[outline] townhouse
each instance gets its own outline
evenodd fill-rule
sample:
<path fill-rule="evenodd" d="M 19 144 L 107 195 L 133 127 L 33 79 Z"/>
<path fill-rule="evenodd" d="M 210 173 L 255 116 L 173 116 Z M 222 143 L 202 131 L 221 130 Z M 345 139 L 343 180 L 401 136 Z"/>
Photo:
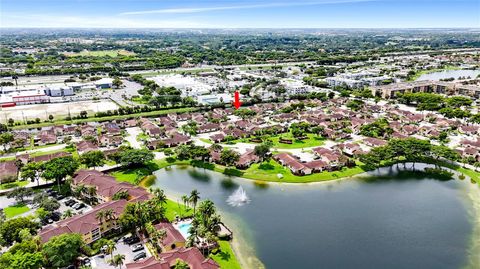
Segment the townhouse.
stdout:
<path fill-rule="evenodd" d="M 144 189 L 126 182 L 119 182 L 113 177 L 96 170 L 78 170 L 72 178 L 71 188 L 74 190 L 81 185 L 88 187 L 94 187 L 96 191 L 93 195 L 86 193 L 81 194 L 87 198 L 95 198 L 99 203 L 111 201 L 116 193 L 123 192 L 127 192 L 129 196 L 128 196 L 127 200 L 132 201 L 142 201 L 148 199 L 151 195 Z"/>
<path fill-rule="evenodd" d="M 197 248 L 181 248 L 176 250 L 165 252 L 160 254 L 157 260 L 154 256 L 137 262 L 125 264 L 127 269 L 169 269 L 173 268 L 176 264 L 178 260 L 182 261 L 186 263 L 190 269 L 219 269 L 220 267 L 213 259 L 209 258 L 205 258 Z"/>
<path fill-rule="evenodd" d="M 52 237 L 67 233 L 76 233 L 81 235 L 83 240 L 87 244 L 91 244 L 104 236 L 119 230 L 121 228 L 118 222 L 118 219 L 123 212 L 128 202 L 125 200 L 117 200 L 103 203 L 95 207 L 90 211 L 84 214 L 77 215 L 47 226 L 38 233 L 43 244 L 46 242 Z M 100 211 L 112 213 L 100 220 L 97 216 Z"/>

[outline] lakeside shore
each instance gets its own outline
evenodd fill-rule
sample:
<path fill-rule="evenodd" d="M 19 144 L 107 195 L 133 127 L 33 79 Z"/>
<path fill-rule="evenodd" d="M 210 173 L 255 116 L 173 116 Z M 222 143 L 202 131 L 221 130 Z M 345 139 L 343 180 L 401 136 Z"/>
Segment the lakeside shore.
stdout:
<path fill-rule="evenodd" d="M 246 231 L 242 228 L 241 221 L 237 220 L 234 216 L 230 216 L 229 212 L 221 211 L 222 215 L 231 228 L 239 234 L 239 233 L 243 236 L 234 238 L 242 240 L 234 240 L 231 242 L 231 246 L 236 256 L 242 267 L 240 268 L 263 268 L 258 266 L 258 263 L 254 263 L 259 259 L 254 256 L 254 247 L 247 241 L 248 235 L 244 236 L 243 235 Z M 475 268 L 478 263 L 478 255 L 475 255 L 480 247 L 480 243 L 477 239 L 476 236 L 480 230 L 480 222 L 475 220 L 480 220 L 480 207 L 478 207 L 480 199 L 480 194 L 475 187 L 477 185 L 469 184 L 464 184 L 470 191 L 466 201 L 473 200 L 470 196 L 475 195 L 477 203 L 476 204 L 475 210 L 469 212 L 473 221 L 472 228 L 471 246 L 468 251 L 470 253 L 468 257 L 468 265 L 467 269 Z M 286 183 L 270 182 L 276 185 L 300 185 L 323 184 L 335 182 L 331 180 L 329 181 L 323 181 L 300 184 L 296 183 Z M 379 174 L 364 173 L 365 175 L 360 174 L 355 176 L 341 178 L 340 180 L 351 179 L 361 179 L 365 176 L 383 176 Z M 164 169 L 173 166 L 178 165 L 180 169 L 191 166 L 187 161 L 182 161 L 182 164 L 172 164 L 159 169 Z M 252 180 L 240 177 L 236 177 L 234 178 L 246 182 L 253 182 Z M 422 165 L 417 162 L 417 170 L 422 169 Z M 411 164 L 407 164 L 406 171 L 410 171 Z M 458 178 L 459 172 L 455 172 L 456 178 Z M 214 170 L 213 170 L 215 172 L 219 172 Z"/>
<path fill-rule="evenodd" d="M 263 170 L 259 169 L 259 164 L 254 164 L 249 168 L 245 170 L 235 170 L 239 172 L 238 174 L 226 174 L 225 172 L 228 167 L 216 164 L 191 161 L 192 160 L 179 160 L 175 159 L 171 161 L 164 159 L 159 160 L 155 160 L 155 164 L 158 165 L 158 169 L 176 165 L 187 165 L 199 168 L 203 168 L 224 174 L 228 176 L 233 176 L 253 181 L 258 184 L 275 183 L 290 184 L 306 184 L 326 182 L 334 180 L 340 180 L 359 176 L 370 171 L 361 168 L 362 163 L 357 163 L 356 167 L 347 168 L 337 171 L 316 173 L 304 176 L 297 176 L 292 174 L 289 169 L 285 168 L 273 161 L 268 162 L 275 167 L 271 170 Z M 439 166 L 452 170 L 469 178 L 480 186 L 480 173 L 473 170 L 445 162 L 442 162 Z M 396 163 L 391 163 L 378 168 L 390 167 L 389 166 L 397 165 Z M 278 178 L 277 174 L 282 174 L 283 178 Z M 427 164 L 434 164 L 429 162 L 424 162 Z M 406 162 L 400 162 L 398 164 L 402 164 Z"/>

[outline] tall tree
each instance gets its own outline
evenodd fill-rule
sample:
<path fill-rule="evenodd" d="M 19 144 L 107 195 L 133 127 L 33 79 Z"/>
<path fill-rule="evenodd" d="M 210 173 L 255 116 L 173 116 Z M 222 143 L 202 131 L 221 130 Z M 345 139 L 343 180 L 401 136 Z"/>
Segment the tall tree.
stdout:
<path fill-rule="evenodd" d="M 98 150 L 94 150 L 96 151 L 90 151 L 85 153 L 80 156 L 80 163 L 81 163 L 87 166 L 88 168 L 93 167 L 98 167 L 104 165 L 106 160 L 105 156 L 103 152 Z"/>
<path fill-rule="evenodd" d="M 110 263 L 112 266 L 121 268 L 124 263 L 126 256 L 122 254 L 117 254 L 113 256 L 113 257 L 110 261 Z"/>
<path fill-rule="evenodd" d="M 49 161 L 44 164 L 44 168 L 43 177 L 48 180 L 56 180 L 59 190 L 60 188 L 60 182 L 68 176 L 72 176 L 79 166 L 77 161 L 71 156 L 62 157 L 53 159 Z"/>
<path fill-rule="evenodd" d="M 195 216 L 196 208 L 197 204 L 200 199 L 200 192 L 199 194 L 198 190 L 195 189 L 191 191 L 189 198 L 190 203 L 193 205 L 194 213 Z"/>
<path fill-rule="evenodd" d="M 48 242 L 43 245 L 42 253 L 43 253 L 47 261 L 47 264 L 52 268 L 58 268 L 65 267 L 71 264 L 80 256 L 82 248 L 84 247 L 84 242 L 79 234 L 70 234 L 66 233 L 68 234 L 64 234 L 50 238 Z"/>
<path fill-rule="evenodd" d="M 6 148 L 9 143 L 13 141 L 14 141 L 14 137 L 12 133 L 6 132 L 0 134 L 0 143 L 3 147 L 4 151 L 6 151 Z"/>
<path fill-rule="evenodd" d="M 30 162 L 23 166 L 21 170 L 21 174 L 22 178 L 29 180 L 32 182 L 36 181 L 37 182 L 37 186 L 39 186 L 39 181 L 42 165 L 39 163 L 34 162 Z"/>

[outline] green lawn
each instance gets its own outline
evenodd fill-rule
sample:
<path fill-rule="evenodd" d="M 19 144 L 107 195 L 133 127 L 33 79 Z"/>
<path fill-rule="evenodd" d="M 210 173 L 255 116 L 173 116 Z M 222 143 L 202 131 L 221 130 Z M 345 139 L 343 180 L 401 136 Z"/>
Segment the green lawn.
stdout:
<path fill-rule="evenodd" d="M 210 139 L 204 138 L 199 138 L 200 141 L 210 144 L 214 144 L 213 143 Z"/>
<path fill-rule="evenodd" d="M 128 182 L 132 184 L 138 184 L 142 178 L 152 174 L 152 172 L 158 170 L 158 166 L 154 163 L 150 163 L 145 166 L 136 168 L 126 168 L 115 171 L 110 174 L 115 177 L 118 181 L 124 182 Z"/>
<path fill-rule="evenodd" d="M 17 181 L 13 182 L 0 184 L 0 190 L 4 190 L 13 188 L 26 186 L 28 183 L 28 181 Z"/>
<path fill-rule="evenodd" d="M 4 208 L 4 212 L 7 218 L 11 218 L 24 213 L 28 212 L 31 209 L 25 205 L 21 204 L 18 204 L 18 205 L 11 206 Z"/>
<path fill-rule="evenodd" d="M 51 154 L 61 152 L 67 152 L 67 151 L 64 147 L 63 149 L 59 149 L 47 151 L 38 151 L 30 154 L 31 157 L 35 157 Z M 55 146 L 57 145 L 52 145 Z"/>
<path fill-rule="evenodd" d="M 282 149 L 294 149 L 312 147 L 316 147 L 320 146 L 324 144 L 325 138 L 319 137 L 313 134 L 307 134 L 308 138 L 309 139 L 301 140 L 294 139 L 291 133 L 287 133 L 279 136 L 273 137 L 271 139 L 273 143 L 273 147 L 275 148 Z M 279 143 L 280 137 L 284 138 L 293 139 L 293 143 L 291 144 Z"/>
<path fill-rule="evenodd" d="M 242 171 L 243 173 L 240 177 L 261 181 L 283 182 L 294 183 L 305 183 L 312 182 L 325 181 L 343 178 L 353 176 L 365 172 L 361 167 L 360 168 L 361 163 L 357 162 L 358 166 L 351 168 L 344 168 L 339 171 L 316 173 L 310 175 L 302 176 L 297 176 L 291 173 L 290 169 L 282 166 L 275 161 L 271 160 L 267 164 L 266 162 L 258 164 L 254 164 L 246 170 Z M 278 174 L 284 175 L 282 179 L 278 178 Z"/>
<path fill-rule="evenodd" d="M 214 254 L 210 254 L 210 257 L 214 260 L 219 264 L 221 269 L 239 269 L 241 268 L 239 263 L 235 256 L 235 255 L 231 247 L 229 242 L 221 240 L 220 242 L 219 240 L 220 249 Z"/>
<path fill-rule="evenodd" d="M 302 140 L 294 139 L 292 133 L 288 132 L 280 135 L 272 136 L 269 138 L 273 143 L 273 148 L 278 149 L 298 149 L 305 148 L 318 147 L 324 144 L 326 139 L 322 137 L 319 137 L 313 134 L 307 134 L 307 139 Z M 225 144 L 248 143 L 252 144 L 256 144 L 258 143 L 251 142 L 249 138 L 242 138 L 240 139 L 236 139 L 229 142 L 225 142 Z M 284 138 L 293 139 L 293 143 L 291 144 L 280 143 L 280 137 Z M 200 140 L 209 143 L 213 143 L 209 139 L 205 139 L 209 141 L 204 141 L 201 137 Z"/>
<path fill-rule="evenodd" d="M 32 144 L 29 148 L 29 150 L 38 149 L 42 149 L 51 147 L 58 146 L 58 144 L 50 144 L 46 145 L 34 146 L 33 143 Z"/>
<path fill-rule="evenodd" d="M 292 134 L 290 132 L 288 133 L 281 134 L 277 136 L 272 136 L 268 139 L 272 141 L 274 149 L 298 149 L 305 148 L 322 146 L 325 142 L 326 138 L 319 137 L 313 134 L 307 134 L 308 139 L 300 140 L 294 139 Z M 251 142 L 249 138 L 240 138 L 242 139 L 237 139 L 229 142 L 225 142 L 225 144 L 247 143 L 254 144 L 259 144 L 257 143 Z M 280 143 L 279 141 L 281 137 L 284 138 L 293 139 L 293 143 L 291 144 Z M 199 139 L 208 143 L 213 143 L 207 139 L 209 142 Z"/>
<path fill-rule="evenodd" d="M 141 133 L 137 135 L 136 140 L 139 141 L 144 141 L 150 138 L 148 135 L 142 132 Z"/>
<path fill-rule="evenodd" d="M 193 209 L 189 207 L 185 208 L 185 207 L 181 201 L 177 202 L 172 200 L 167 200 L 166 209 L 166 216 L 169 221 L 171 221 L 175 220 L 175 217 L 178 216 L 185 217 L 189 217 L 193 215 Z"/>

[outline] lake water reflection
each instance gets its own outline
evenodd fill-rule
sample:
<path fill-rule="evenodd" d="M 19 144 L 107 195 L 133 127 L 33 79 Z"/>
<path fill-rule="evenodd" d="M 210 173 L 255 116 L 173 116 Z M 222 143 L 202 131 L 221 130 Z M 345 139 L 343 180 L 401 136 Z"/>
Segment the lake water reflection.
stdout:
<path fill-rule="evenodd" d="M 255 254 L 267 268 L 283 269 L 300 268 L 432 268 L 461 268 L 466 264 L 473 225 L 469 219 L 468 206 L 464 199 L 465 186 L 470 183 L 457 180 L 441 181 L 423 177 L 421 180 L 408 174 L 399 175 L 394 168 L 384 169 L 377 173 L 390 176 L 391 180 L 346 180 L 317 184 L 302 185 L 282 184 L 256 184 L 248 180 L 228 177 L 208 170 L 188 167 L 173 167 L 155 172 L 157 176 L 156 186 L 165 190 L 168 195 L 179 197 L 195 189 L 199 190 L 202 198 L 208 198 L 214 201 L 221 211 L 232 218 L 241 229 L 234 231 L 236 236 L 246 240 L 249 246 L 255 249 Z M 228 197 L 241 186 L 251 201 L 243 206 L 233 207 L 226 202 Z"/>

